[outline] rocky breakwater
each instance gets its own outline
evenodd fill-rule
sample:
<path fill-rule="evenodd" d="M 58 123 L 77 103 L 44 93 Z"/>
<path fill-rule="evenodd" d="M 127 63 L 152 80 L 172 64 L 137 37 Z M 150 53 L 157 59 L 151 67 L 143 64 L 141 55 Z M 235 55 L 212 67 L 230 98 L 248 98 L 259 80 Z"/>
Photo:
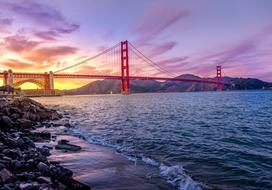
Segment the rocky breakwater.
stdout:
<path fill-rule="evenodd" d="M 39 140 L 50 139 L 50 134 L 46 133 L 37 133 L 31 131 L 37 127 L 48 126 L 49 121 L 58 119 L 62 117 L 56 110 L 49 109 L 29 98 L 1 98 L 0 101 L 0 190 L 9 190 L 13 189 L 24 190 L 60 190 L 79 189 L 86 190 L 91 188 L 77 181 L 72 178 L 73 172 L 61 166 L 59 163 L 48 161 L 47 157 L 50 155 L 50 150 L 47 146 L 37 147 L 34 142 Z"/>

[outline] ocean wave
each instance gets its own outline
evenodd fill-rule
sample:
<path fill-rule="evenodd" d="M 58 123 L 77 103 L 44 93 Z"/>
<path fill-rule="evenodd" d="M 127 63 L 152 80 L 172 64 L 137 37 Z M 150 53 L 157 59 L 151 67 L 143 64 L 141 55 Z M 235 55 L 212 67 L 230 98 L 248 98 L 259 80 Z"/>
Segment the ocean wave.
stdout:
<path fill-rule="evenodd" d="M 135 164 L 140 160 L 149 165 L 159 168 L 159 172 L 162 177 L 166 179 L 168 183 L 172 184 L 174 186 L 179 188 L 179 190 L 202 190 L 202 188 L 188 175 L 186 173 L 181 165 L 168 166 L 162 163 L 157 162 L 154 160 L 150 158 L 142 156 L 142 155 L 138 157 L 137 156 L 133 156 L 128 154 L 128 149 L 119 145 L 115 145 L 108 143 L 107 143 L 105 139 L 99 139 L 99 140 L 92 137 L 90 133 L 89 133 L 83 129 L 76 128 L 75 128 L 68 129 L 71 135 L 74 135 L 82 138 L 86 140 L 88 143 L 93 144 L 101 145 L 107 147 L 112 148 L 116 150 L 123 155 L 129 160 L 134 162 Z"/>

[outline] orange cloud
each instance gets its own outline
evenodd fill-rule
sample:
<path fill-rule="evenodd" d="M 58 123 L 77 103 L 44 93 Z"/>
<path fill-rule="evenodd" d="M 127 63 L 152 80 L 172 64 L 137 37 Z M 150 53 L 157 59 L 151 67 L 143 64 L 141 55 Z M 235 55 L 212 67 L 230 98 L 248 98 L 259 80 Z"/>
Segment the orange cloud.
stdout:
<path fill-rule="evenodd" d="M 49 47 L 43 47 L 36 49 L 35 49 L 27 55 L 24 57 L 32 61 L 38 62 L 51 61 L 56 59 L 57 58 L 65 56 L 76 53 L 78 49 L 74 47 L 66 46 L 59 46 L 51 47 L 47 46 Z"/>

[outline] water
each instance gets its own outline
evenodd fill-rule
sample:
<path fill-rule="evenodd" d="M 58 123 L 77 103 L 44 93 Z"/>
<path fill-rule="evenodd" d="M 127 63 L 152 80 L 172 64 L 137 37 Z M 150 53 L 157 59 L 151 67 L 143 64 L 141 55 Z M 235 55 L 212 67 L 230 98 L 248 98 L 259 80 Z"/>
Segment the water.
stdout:
<path fill-rule="evenodd" d="M 192 189 L 197 189 L 194 181 L 204 189 L 210 189 L 237 190 L 242 189 L 251 190 L 272 190 L 272 91 L 246 91 L 244 92 L 226 92 L 218 93 L 214 92 L 147 94 L 134 94 L 129 96 L 113 95 L 89 96 L 74 96 L 47 98 L 37 98 L 41 103 L 58 105 L 72 114 L 73 123 L 78 128 L 75 132 L 80 133 L 86 137 L 89 141 L 113 147 L 130 158 L 142 159 L 148 163 L 160 168 L 161 174 L 169 181 L 181 189 L 186 189 L 186 183 L 192 184 Z"/>

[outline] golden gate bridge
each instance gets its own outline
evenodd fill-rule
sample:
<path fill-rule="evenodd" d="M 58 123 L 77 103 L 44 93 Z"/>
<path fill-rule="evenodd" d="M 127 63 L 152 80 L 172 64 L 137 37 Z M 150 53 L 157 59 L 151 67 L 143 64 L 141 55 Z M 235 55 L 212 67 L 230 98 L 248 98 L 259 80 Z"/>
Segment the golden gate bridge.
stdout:
<path fill-rule="evenodd" d="M 34 83 L 42 89 L 46 95 L 54 95 L 54 79 L 106 79 L 121 80 L 121 93 L 125 95 L 130 94 L 130 80 L 152 80 L 175 81 L 185 82 L 206 83 L 214 85 L 217 91 L 221 91 L 223 86 L 227 84 L 223 82 L 222 74 L 222 70 L 221 66 L 216 66 L 216 77 L 213 79 L 192 79 L 179 77 L 165 69 L 164 67 L 157 63 L 156 63 L 146 56 L 144 54 L 128 41 L 123 41 L 109 48 L 108 48 L 94 56 L 86 58 L 78 63 L 59 69 L 59 70 L 42 73 L 34 72 L 35 73 L 21 72 L 14 72 L 11 70 L 0 72 L 0 76 L 2 76 L 4 85 L 8 85 L 12 87 L 18 87 L 27 82 Z"/>

